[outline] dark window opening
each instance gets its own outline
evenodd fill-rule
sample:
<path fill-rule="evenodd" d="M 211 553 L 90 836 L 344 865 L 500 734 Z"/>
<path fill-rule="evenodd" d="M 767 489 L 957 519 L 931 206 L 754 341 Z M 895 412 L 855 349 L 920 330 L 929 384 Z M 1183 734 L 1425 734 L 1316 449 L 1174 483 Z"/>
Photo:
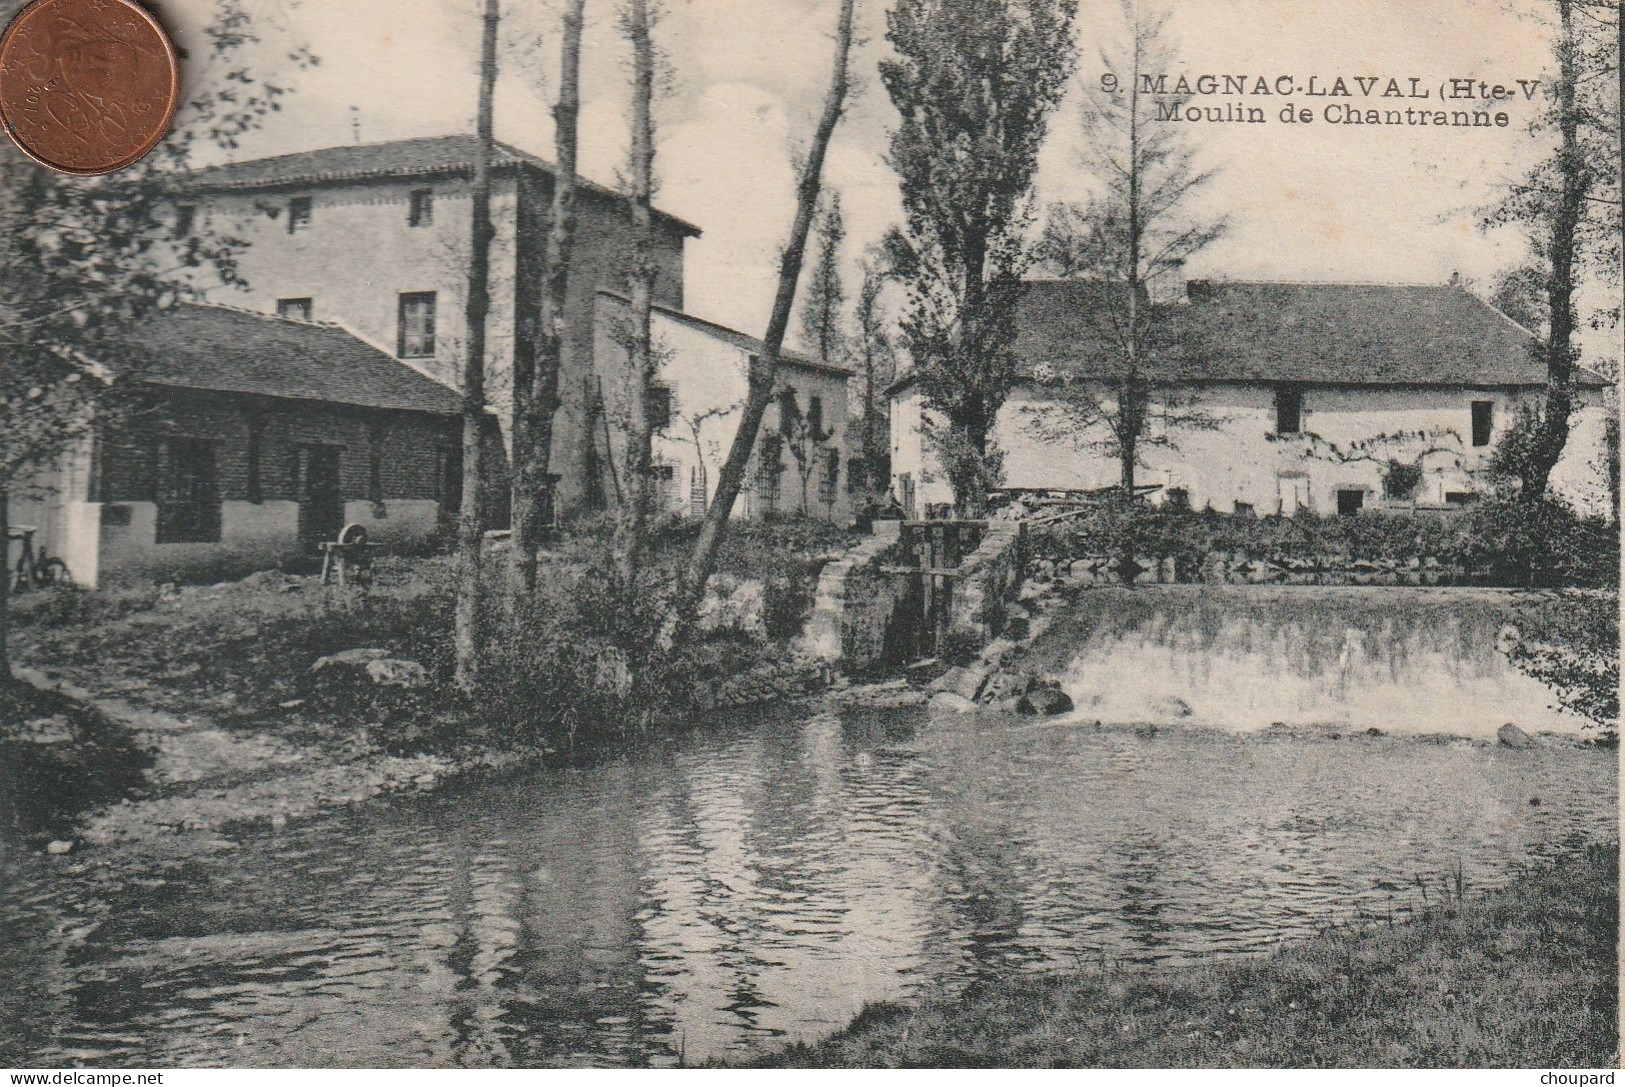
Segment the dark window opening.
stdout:
<path fill-rule="evenodd" d="M 174 229 L 174 238 L 183 239 L 190 236 L 195 226 L 196 208 L 191 205 L 177 205 Z"/>
<path fill-rule="evenodd" d="M 675 475 L 674 466 L 667 464 L 653 464 L 650 469 L 651 475 L 652 507 L 659 511 L 665 511 L 673 505 Z"/>
<path fill-rule="evenodd" d="M 807 426 L 809 433 L 814 440 L 823 440 L 823 407 L 821 397 L 817 396 L 811 396 L 809 402 L 807 417 Z"/>
<path fill-rule="evenodd" d="M 1493 427 L 1493 401 L 1473 401 L 1471 405 L 1471 418 L 1472 446 L 1483 447 L 1490 445 Z"/>
<path fill-rule="evenodd" d="M 216 466 L 216 446 L 212 440 L 192 438 L 169 438 L 159 442 L 156 481 L 157 526 L 156 542 L 160 544 L 220 542 L 221 537 L 221 513 Z"/>
<path fill-rule="evenodd" d="M 1299 433 L 1301 429 L 1302 407 L 1303 394 L 1301 389 L 1293 387 L 1280 387 L 1275 390 L 1276 433 L 1282 435 Z"/>
<path fill-rule="evenodd" d="M 313 320 L 313 299 L 308 297 L 298 298 L 279 299 L 276 304 L 278 318 L 304 322 L 309 322 Z"/>
<path fill-rule="evenodd" d="M 434 214 L 434 194 L 432 189 L 418 189 L 412 191 L 410 195 L 409 212 L 409 226 L 414 227 L 425 227 L 433 224 Z"/>
<path fill-rule="evenodd" d="M 825 461 L 819 489 L 820 501 L 827 506 L 833 506 L 838 494 L 841 462 L 841 452 L 837 449 L 827 449 L 825 453 Z"/>
<path fill-rule="evenodd" d="M 311 223 L 313 202 L 311 197 L 295 197 L 290 200 L 288 206 L 288 233 L 292 234 L 308 229 Z"/>
<path fill-rule="evenodd" d="M 375 506 L 375 512 L 380 512 L 384 501 L 384 448 L 387 438 L 387 428 L 382 422 L 371 422 L 366 428 L 368 443 L 368 488 L 367 499 Z"/>
<path fill-rule="evenodd" d="M 1352 490 L 1346 489 L 1337 491 L 1337 497 L 1338 515 L 1343 516 L 1353 516 L 1359 514 L 1363 509 L 1366 493 L 1362 490 Z"/>
<path fill-rule="evenodd" d="M 1170 508 L 1180 510 L 1190 510 L 1190 501 L 1188 489 L 1183 487 L 1170 487 L 1166 493 L 1166 503 Z"/>
<path fill-rule="evenodd" d="M 436 319 L 437 297 L 435 292 L 402 293 L 399 303 L 398 358 L 427 358 L 436 355 Z"/>
<path fill-rule="evenodd" d="M 1234 505 L 1234 514 L 1239 517 L 1251 518 L 1256 516 L 1255 512 L 1255 508 L 1252 503 L 1237 501 Z"/>
<path fill-rule="evenodd" d="M 647 409 L 650 428 L 655 431 L 662 431 L 671 425 L 673 413 L 673 392 L 669 386 L 656 384 L 649 387 Z"/>
<path fill-rule="evenodd" d="M 780 500 L 780 483 L 784 467 L 782 459 L 783 440 L 781 436 L 770 432 L 763 435 L 759 448 L 757 474 L 757 490 L 764 510 L 777 510 Z"/>
<path fill-rule="evenodd" d="M 1474 492 L 1445 492 L 1444 497 L 1445 503 L 1450 506 L 1462 507 L 1470 505 L 1477 501 L 1478 497 Z"/>

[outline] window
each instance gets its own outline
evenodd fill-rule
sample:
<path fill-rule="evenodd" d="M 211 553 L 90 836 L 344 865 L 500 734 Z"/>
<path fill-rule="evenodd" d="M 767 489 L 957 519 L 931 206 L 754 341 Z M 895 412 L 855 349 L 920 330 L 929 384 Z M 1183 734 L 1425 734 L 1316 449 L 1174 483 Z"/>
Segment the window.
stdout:
<path fill-rule="evenodd" d="M 195 225 L 196 208 L 192 205 L 177 205 L 176 209 L 174 229 L 174 238 L 183 239 L 191 235 Z"/>
<path fill-rule="evenodd" d="M 1166 493 L 1166 504 L 1170 509 L 1181 510 L 1190 510 L 1190 501 L 1188 489 L 1184 487 L 1170 487 Z"/>
<path fill-rule="evenodd" d="M 1444 493 L 1444 500 L 1447 505 L 1454 507 L 1463 507 L 1473 504 L 1479 496 L 1471 492 L 1450 491 Z"/>
<path fill-rule="evenodd" d="M 649 387 L 647 409 L 650 428 L 655 431 L 662 431 L 671 425 L 673 410 L 673 393 L 669 386 L 654 384 Z"/>
<path fill-rule="evenodd" d="M 1472 446 L 1483 447 L 1490 445 L 1493 427 L 1493 401 L 1472 401 L 1471 406 L 1471 426 Z"/>
<path fill-rule="evenodd" d="M 212 440 L 192 438 L 170 438 L 160 441 L 157 450 L 156 491 L 157 519 L 156 542 L 160 544 L 220 542 L 221 537 L 220 505 L 216 469 L 216 446 Z"/>
<path fill-rule="evenodd" d="M 759 448 L 756 487 L 763 511 L 777 510 L 780 500 L 780 481 L 784 468 L 782 457 L 783 440 L 780 435 L 769 432 L 762 435 Z"/>
<path fill-rule="evenodd" d="M 305 322 L 310 322 L 313 318 L 313 298 L 297 298 L 279 299 L 276 304 L 278 317 L 284 319 Z"/>
<path fill-rule="evenodd" d="M 651 507 L 659 512 L 669 510 L 673 505 L 675 493 L 674 485 L 675 477 L 674 466 L 667 464 L 652 464 L 651 469 Z"/>
<path fill-rule="evenodd" d="M 1252 503 L 1240 501 L 1234 502 L 1234 515 L 1238 517 L 1251 518 L 1256 517 L 1255 507 Z"/>
<path fill-rule="evenodd" d="M 815 440 L 823 440 L 823 421 L 821 396 L 810 396 L 807 418 L 807 426 L 810 436 Z"/>
<path fill-rule="evenodd" d="M 1337 497 L 1338 515 L 1343 516 L 1354 516 L 1359 514 L 1363 508 L 1366 493 L 1362 490 L 1345 489 L 1336 491 Z"/>
<path fill-rule="evenodd" d="M 414 227 L 425 227 L 433 224 L 434 202 L 434 194 L 432 189 L 417 189 L 410 192 L 409 209 L 409 226 Z"/>
<path fill-rule="evenodd" d="M 312 216 L 312 197 L 295 197 L 290 200 L 288 206 L 288 233 L 291 234 L 303 231 L 309 228 Z"/>
<path fill-rule="evenodd" d="M 1296 387 L 1284 386 L 1275 389 L 1276 434 L 1283 435 L 1300 433 L 1301 428 L 1302 404 L 1302 390 Z"/>
<path fill-rule="evenodd" d="M 398 358 L 429 358 L 436 354 L 436 309 L 437 297 L 435 291 L 401 294 L 399 304 Z"/>

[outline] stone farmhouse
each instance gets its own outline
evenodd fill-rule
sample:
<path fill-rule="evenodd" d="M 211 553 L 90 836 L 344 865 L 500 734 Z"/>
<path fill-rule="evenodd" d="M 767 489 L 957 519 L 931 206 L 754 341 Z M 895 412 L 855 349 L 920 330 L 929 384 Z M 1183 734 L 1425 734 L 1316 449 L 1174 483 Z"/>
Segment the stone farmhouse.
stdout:
<path fill-rule="evenodd" d="M 1154 388 L 1137 481 L 1153 500 L 1242 515 L 1352 514 L 1389 509 L 1450 509 L 1469 504 L 1489 487 L 1485 471 L 1492 451 L 1522 403 L 1537 401 L 1545 378 L 1532 333 L 1457 285 L 1416 285 L 1195 281 L 1173 283 L 1148 300 L 1172 335 L 1145 373 Z M 1110 287 L 1094 281 L 1033 281 L 1026 285 L 1018 313 L 1018 386 L 1000 412 L 993 437 L 1004 454 L 1004 486 L 1011 491 L 1094 491 L 1117 485 L 1121 472 L 1103 425 L 1088 420 L 1056 392 L 1072 380 L 1092 404 L 1114 409 L 1111 393 L 1091 376 L 1109 372 Z M 917 515 L 953 497 L 924 432 L 927 414 L 915 376 L 905 373 L 890 388 L 893 488 L 904 508 Z M 1584 372 L 1573 434 L 1552 485 L 1583 510 L 1605 510 L 1609 501 L 1603 465 L 1606 381 Z"/>
<path fill-rule="evenodd" d="M 380 544 L 419 542 L 453 517 L 461 498 L 460 397 L 475 138 L 455 135 L 330 148 L 208 167 L 177 182 L 170 227 L 177 250 L 201 235 L 237 240 L 234 282 L 194 279 L 188 284 L 203 303 L 183 304 L 140 329 L 122 358 L 95 361 L 150 390 L 154 408 L 73 453 L 14 503 L 12 521 L 37 527 L 36 543 L 65 560 L 75 581 L 87 585 L 127 577 L 177 578 L 255 569 L 305 555 L 348 522 L 364 524 Z M 634 244 L 624 198 L 583 178 L 554 449 L 555 507 L 562 517 L 612 505 L 621 493 L 624 445 L 619 424 L 626 355 L 608 325 Z M 700 228 L 657 210 L 654 300 L 664 382 L 657 468 L 662 507 L 676 513 L 703 511 L 737 419 L 745 368 L 761 344 L 747 335 L 684 313 L 684 245 Z M 488 525 L 507 524 L 506 446 L 514 358 L 532 348 L 540 311 L 547 222 L 555 174 L 549 163 L 501 144 L 493 166 L 492 306 L 486 359 L 495 475 L 484 498 Z M 845 518 L 846 370 L 791 357 L 761 446 L 777 466 L 754 471 L 739 512 L 747 516 L 779 510 Z"/>
<path fill-rule="evenodd" d="M 760 340 L 668 307 L 655 308 L 654 337 L 660 357 L 660 394 L 655 408 L 658 431 L 655 443 L 657 507 L 668 513 L 704 514 L 739 422 L 747 390 L 747 374 L 763 349 Z M 735 510 L 740 516 L 761 517 L 779 513 L 800 513 L 843 523 L 851 516 L 844 466 L 847 445 L 849 369 L 783 351 L 778 371 L 779 391 L 760 428 L 754 464 Z M 605 413 L 598 426 L 608 454 L 597 459 L 592 475 L 597 487 L 618 486 L 618 479 L 603 477 L 602 466 L 621 462 L 621 431 L 610 421 L 622 414 L 629 372 L 625 344 L 626 298 L 609 291 L 599 291 L 595 356 L 605 383 Z"/>
<path fill-rule="evenodd" d="M 378 543 L 403 545 L 433 532 L 444 510 L 461 500 L 459 395 L 339 328 L 184 302 L 143 322 L 108 367 L 113 380 L 131 387 L 129 404 L 71 452 L 44 486 L 19 488 L 10 520 L 39 529 L 38 541 L 66 562 L 74 582 L 86 586 L 144 577 L 168 580 L 271 567 L 306 553 L 350 523 L 364 524 Z"/>
<path fill-rule="evenodd" d="M 237 262 L 242 286 L 203 286 L 211 300 L 298 320 L 330 321 L 451 388 L 460 385 L 472 209 L 470 188 L 477 141 L 468 134 L 326 148 L 211 167 L 192 174 L 177 197 L 176 235 L 202 230 L 245 242 Z M 552 463 L 560 477 L 557 501 L 565 514 L 586 506 L 599 381 L 592 364 L 594 296 L 599 287 L 625 288 L 625 263 L 632 250 L 632 227 L 621 195 L 583 179 L 579 187 L 566 346 Z M 493 164 L 492 306 L 488 320 L 487 392 L 494 416 L 503 421 L 509 414 L 515 353 L 532 351 L 542 297 L 547 222 L 555 172 L 548 162 L 501 144 Z M 656 211 L 655 302 L 680 311 L 684 298 L 684 242 L 701 231 L 690 222 Z"/>

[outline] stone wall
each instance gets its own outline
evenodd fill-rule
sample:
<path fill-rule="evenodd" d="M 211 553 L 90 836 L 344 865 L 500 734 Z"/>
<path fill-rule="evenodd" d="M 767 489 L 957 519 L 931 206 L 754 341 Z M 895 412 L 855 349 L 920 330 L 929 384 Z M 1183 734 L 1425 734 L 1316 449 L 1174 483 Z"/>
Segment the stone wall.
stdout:
<path fill-rule="evenodd" d="M 822 570 L 814 609 L 803 636 L 808 655 L 858 670 L 896 661 L 897 648 L 909 640 L 898 637 L 901 627 L 910 629 L 920 623 L 919 578 L 883 570 L 915 563 L 901 545 L 901 523 L 881 521 L 874 524 L 875 535 Z M 948 637 L 984 643 L 999 634 L 1006 624 L 1006 605 L 1017 597 L 1025 572 L 1025 530 L 1016 523 L 991 523 L 977 548 L 962 560 L 949 597 Z"/>
<path fill-rule="evenodd" d="M 983 644 L 1002 632 L 1006 622 L 1006 603 L 1017 598 L 1026 570 L 1026 535 L 1024 526 L 1015 522 L 990 522 L 980 546 L 960 564 L 961 576 L 955 579 L 950 605 L 949 636 L 967 634 Z"/>
<path fill-rule="evenodd" d="M 876 521 L 873 536 L 824 568 L 818 582 L 814 608 L 803 634 L 807 654 L 815 658 L 839 663 L 850 668 L 865 668 L 885 660 L 886 634 L 901 603 L 910 595 L 911 579 L 880 572 L 882 566 L 903 563 L 900 544 L 900 521 Z"/>

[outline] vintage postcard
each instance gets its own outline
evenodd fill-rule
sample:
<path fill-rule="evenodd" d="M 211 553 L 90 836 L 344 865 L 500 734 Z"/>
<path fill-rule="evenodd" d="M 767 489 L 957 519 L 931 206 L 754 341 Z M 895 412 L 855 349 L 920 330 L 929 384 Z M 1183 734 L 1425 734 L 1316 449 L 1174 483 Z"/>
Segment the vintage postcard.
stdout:
<path fill-rule="evenodd" d="M 1619 1061 L 1618 967 L 1622 5 L 1614 0 L 135 0 L 4 0 L 0 18 L 0 428 L 0 1060 L 16 1083 L 91 1083 L 90 1073 L 273 1069 L 786 1068 L 1538 1068 L 1548 1084 L 1608 1084 Z"/>

